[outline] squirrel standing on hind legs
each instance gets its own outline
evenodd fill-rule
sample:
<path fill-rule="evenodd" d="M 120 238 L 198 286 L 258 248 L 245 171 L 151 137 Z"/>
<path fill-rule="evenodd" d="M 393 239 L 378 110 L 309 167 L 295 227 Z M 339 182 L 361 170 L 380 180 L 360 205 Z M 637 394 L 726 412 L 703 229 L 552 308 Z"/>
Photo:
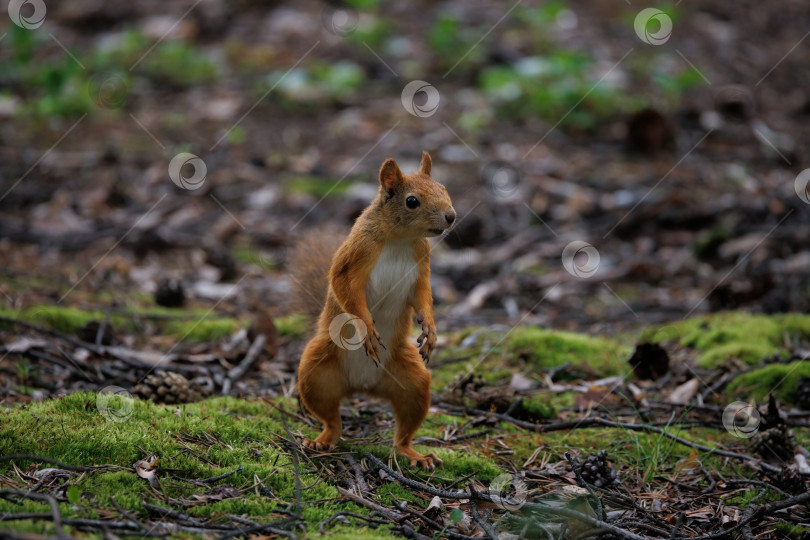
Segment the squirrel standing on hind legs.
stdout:
<path fill-rule="evenodd" d="M 304 446 L 319 450 L 335 446 L 343 429 L 338 407 L 342 398 L 361 393 L 391 401 L 396 422 L 394 438 L 396 449 L 414 465 L 430 470 L 443 462 L 432 454 L 422 455 L 413 448 L 411 440 L 426 416 L 430 403 L 430 373 L 425 366 L 436 344 L 430 281 L 430 245 L 427 239 L 448 231 L 457 216 L 445 187 L 430 178 L 432 161 L 429 155 L 423 151 L 419 171 L 404 175 L 392 158 L 384 161 L 379 174 L 380 186 L 378 194 L 356 221 L 348 237 L 333 256 L 328 276 L 326 302 L 318 318 L 316 332 L 305 348 L 299 366 L 299 394 L 303 405 L 323 423 L 323 432 L 315 440 L 304 439 Z M 423 331 L 416 341 L 419 348 L 408 339 L 414 314 Z M 342 327 L 350 321 L 354 326 L 356 343 L 347 343 L 341 335 Z"/>

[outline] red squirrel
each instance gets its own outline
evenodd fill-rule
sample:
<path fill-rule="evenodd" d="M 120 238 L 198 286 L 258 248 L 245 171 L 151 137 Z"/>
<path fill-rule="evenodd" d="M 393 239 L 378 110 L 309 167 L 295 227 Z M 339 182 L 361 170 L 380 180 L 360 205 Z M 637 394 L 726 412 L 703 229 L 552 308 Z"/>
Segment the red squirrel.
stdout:
<path fill-rule="evenodd" d="M 430 281 L 430 245 L 427 238 L 441 235 L 450 229 L 456 217 L 447 189 L 430 177 L 432 163 L 428 152 L 423 152 L 418 172 L 403 174 L 394 159 L 386 159 L 379 171 L 379 193 L 356 220 L 348 237 L 334 254 L 328 274 L 328 290 L 325 303 L 318 319 L 315 334 L 306 346 L 300 362 L 298 384 L 300 399 L 305 407 L 323 423 L 323 430 L 317 438 L 302 441 L 307 448 L 319 450 L 332 448 L 338 442 L 342 429 L 339 407 L 342 398 L 361 393 L 391 401 L 396 423 L 394 437 L 396 449 L 414 465 L 430 471 L 443 462 L 433 454 L 422 455 L 413 448 L 412 439 L 425 418 L 429 408 L 431 375 L 426 365 L 437 341 Z M 347 345 L 341 336 L 342 326 L 349 321 L 354 325 L 356 341 Z M 423 331 L 414 344 L 409 338 L 414 314 Z"/>

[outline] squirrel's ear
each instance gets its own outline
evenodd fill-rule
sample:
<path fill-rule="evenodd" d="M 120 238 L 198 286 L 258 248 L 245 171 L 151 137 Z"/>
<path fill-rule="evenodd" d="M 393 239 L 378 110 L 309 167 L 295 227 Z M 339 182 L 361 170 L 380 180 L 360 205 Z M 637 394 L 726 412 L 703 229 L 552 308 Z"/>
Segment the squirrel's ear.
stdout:
<path fill-rule="evenodd" d="M 422 153 L 422 157 L 419 169 L 419 172 L 429 176 L 431 171 L 432 165 L 432 161 L 430 156 L 427 152 L 423 151 Z"/>
<path fill-rule="evenodd" d="M 394 159 L 388 158 L 383 164 L 380 170 L 379 176 L 381 185 L 387 192 L 391 193 L 403 180 L 403 176 L 401 171 Z"/>

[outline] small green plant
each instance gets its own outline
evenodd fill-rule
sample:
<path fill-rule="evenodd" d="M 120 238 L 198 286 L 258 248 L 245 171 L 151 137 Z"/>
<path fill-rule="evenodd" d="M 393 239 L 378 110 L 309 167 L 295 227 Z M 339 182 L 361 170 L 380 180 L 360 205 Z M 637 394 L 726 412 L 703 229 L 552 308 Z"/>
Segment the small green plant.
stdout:
<path fill-rule="evenodd" d="M 450 513 L 450 520 L 441 531 L 434 533 L 433 538 L 436 540 L 442 538 L 446 530 L 452 525 L 458 525 L 462 520 L 464 515 L 462 510 L 455 508 Z"/>
<path fill-rule="evenodd" d="M 641 476 L 643 483 L 649 483 L 656 475 L 661 474 L 663 467 L 671 462 L 671 457 L 675 448 L 676 442 L 670 438 L 666 437 L 661 433 L 656 436 L 652 436 L 645 434 L 638 434 L 637 432 L 626 430 L 626 440 L 632 441 L 634 445 L 632 454 L 638 466 L 638 470 L 642 472 Z M 670 427 L 671 422 L 662 428 L 665 430 Z"/>
<path fill-rule="evenodd" d="M 521 119 L 534 115 L 550 122 L 558 122 L 562 128 L 589 130 L 596 126 L 599 121 L 616 114 L 617 110 L 629 110 L 634 102 L 622 89 L 612 86 L 607 81 L 600 81 L 593 69 L 593 60 L 582 52 L 558 51 L 548 56 L 523 58 L 511 66 L 495 66 L 484 69 L 479 78 L 478 85 L 500 112 L 510 118 Z"/>
<path fill-rule="evenodd" d="M 332 101 L 339 102 L 360 88 L 366 81 L 364 71 L 356 64 L 350 61 L 340 61 L 330 64 L 320 61 L 316 61 L 305 68 L 297 68 L 289 71 L 280 69 L 273 72 L 268 76 L 262 88 L 257 88 L 256 93 L 264 93 L 266 87 L 270 87 L 283 98 L 288 105 L 315 104 Z"/>
<path fill-rule="evenodd" d="M 28 385 L 29 380 L 33 374 L 34 368 L 24 357 L 19 357 L 15 364 L 17 372 L 17 376 L 20 381 L 20 385 L 24 387 Z"/>
<path fill-rule="evenodd" d="M 167 84 L 175 88 L 181 89 L 211 82 L 216 78 L 217 71 L 214 65 L 194 43 L 183 41 L 162 42 L 145 56 L 143 62 L 143 69 L 149 78 L 158 83 Z"/>
<path fill-rule="evenodd" d="M 461 22 L 453 14 L 445 13 L 440 15 L 428 33 L 428 44 L 432 52 L 436 54 L 443 69 L 448 69 L 462 59 L 462 51 L 466 51 L 466 57 L 463 57 L 463 63 L 468 69 L 482 60 L 483 50 L 473 45 L 480 36 Z"/>
<path fill-rule="evenodd" d="M 386 40 L 391 36 L 396 35 L 396 25 L 392 20 L 385 18 L 375 18 L 365 19 L 361 18 L 357 27 L 351 32 L 346 35 L 346 39 L 361 47 L 367 52 L 366 45 L 375 50 L 379 49 L 384 45 Z"/>

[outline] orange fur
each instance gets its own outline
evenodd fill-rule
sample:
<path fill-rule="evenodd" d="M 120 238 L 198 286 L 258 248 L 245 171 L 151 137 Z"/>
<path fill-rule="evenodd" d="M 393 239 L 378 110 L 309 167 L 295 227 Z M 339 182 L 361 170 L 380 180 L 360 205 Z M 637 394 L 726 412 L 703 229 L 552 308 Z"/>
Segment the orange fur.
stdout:
<path fill-rule="evenodd" d="M 403 175 L 393 158 L 386 160 L 380 170 L 380 188 L 377 196 L 357 220 L 348 237 L 334 255 L 329 273 L 329 288 L 325 305 L 318 320 L 316 333 L 304 350 L 299 367 L 299 395 L 304 406 L 324 424 L 323 432 L 315 439 L 303 441 L 306 446 L 317 449 L 329 448 L 337 443 L 341 433 L 339 405 L 342 398 L 361 392 L 391 401 L 396 421 L 395 446 L 412 464 L 431 469 L 442 462 L 432 454 L 424 455 L 414 451 L 411 440 L 426 416 L 430 403 L 430 374 L 425 365 L 436 343 L 430 283 L 430 245 L 427 239 L 449 229 L 455 218 L 455 211 L 445 188 L 430 178 L 432 163 L 429 155 L 424 153 L 417 173 Z M 343 314 L 351 314 L 357 332 L 366 331 L 361 350 L 353 350 L 337 345 L 330 335 L 330 323 Z M 419 348 L 408 339 L 414 314 L 423 329 L 417 341 Z M 411 208 L 414 197 L 418 202 L 417 207 Z"/>

